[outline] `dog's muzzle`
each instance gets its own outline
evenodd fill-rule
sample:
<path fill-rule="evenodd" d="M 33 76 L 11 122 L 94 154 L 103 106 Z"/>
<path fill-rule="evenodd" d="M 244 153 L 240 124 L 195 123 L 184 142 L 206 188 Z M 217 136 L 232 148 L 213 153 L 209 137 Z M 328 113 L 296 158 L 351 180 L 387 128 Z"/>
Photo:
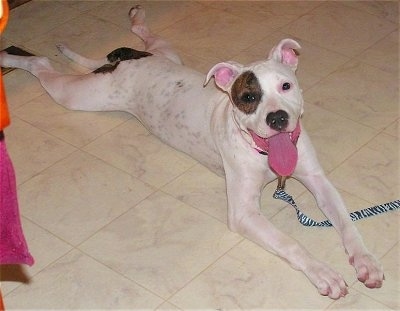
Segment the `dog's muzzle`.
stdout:
<path fill-rule="evenodd" d="M 282 110 L 277 110 L 279 111 L 267 113 L 266 121 L 267 125 L 272 129 L 280 132 L 284 131 L 287 127 L 289 122 L 289 116 L 287 112 Z"/>
<path fill-rule="evenodd" d="M 301 131 L 300 121 L 298 121 L 295 130 L 292 132 L 282 132 L 268 138 L 264 138 L 249 130 L 253 140 L 257 147 L 256 149 L 261 153 L 268 155 L 268 163 L 271 169 L 279 176 L 290 176 L 294 171 L 297 164 L 298 154 L 296 145 Z"/>

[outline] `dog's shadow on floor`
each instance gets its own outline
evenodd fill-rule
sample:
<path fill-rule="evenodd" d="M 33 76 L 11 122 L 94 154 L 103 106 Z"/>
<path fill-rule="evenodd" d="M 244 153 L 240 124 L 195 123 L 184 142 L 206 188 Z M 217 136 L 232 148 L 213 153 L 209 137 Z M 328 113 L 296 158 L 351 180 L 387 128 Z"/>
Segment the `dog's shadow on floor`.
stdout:
<path fill-rule="evenodd" d="M 30 278 L 27 272 L 25 267 L 21 265 L 13 265 L 9 264 L 11 265 L 1 265 L 0 268 L 0 282 L 17 282 L 27 284 L 31 283 L 30 282 Z"/>

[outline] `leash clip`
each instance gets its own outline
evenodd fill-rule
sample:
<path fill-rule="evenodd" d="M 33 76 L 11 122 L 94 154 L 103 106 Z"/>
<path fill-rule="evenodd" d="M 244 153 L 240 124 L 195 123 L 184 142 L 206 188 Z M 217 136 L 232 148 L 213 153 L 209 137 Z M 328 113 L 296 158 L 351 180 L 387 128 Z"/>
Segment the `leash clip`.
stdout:
<path fill-rule="evenodd" d="M 285 185 L 287 177 L 288 176 L 278 176 L 278 181 L 277 190 L 283 190 L 285 189 Z"/>

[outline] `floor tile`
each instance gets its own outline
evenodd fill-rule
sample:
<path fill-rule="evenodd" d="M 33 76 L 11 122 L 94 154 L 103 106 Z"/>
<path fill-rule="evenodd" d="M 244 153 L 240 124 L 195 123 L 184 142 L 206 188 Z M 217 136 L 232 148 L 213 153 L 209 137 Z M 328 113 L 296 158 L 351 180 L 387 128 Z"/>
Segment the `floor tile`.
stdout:
<path fill-rule="evenodd" d="M 307 309 L 317 309 L 322 310 L 332 302 L 325 297 L 319 296 L 318 292 L 302 273 L 291 269 L 285 262 L 250 242 L 244 241 L 230 251 L 169 300 L 174 304 L 183 309 L 283 309 L 290 308 Z"/>
<path fill-rule="evenodd" d="M 349 120 L 335 113 L 328 111 L 317 106 L 306 102 L 305 105 L 305 111 L 302 119 L 302 123 L 307 132 L 310 137 L 317 154 L 317 156 L 323 168 L 326 172 L 330 172 L 339 165 L 357 150 L 370 141 L 373 137 L 377 135 L 378 131 Z"/>
<path fill-rule="evenodd" d="M 227 203 L 226 194 L 225 179 L 216 175 L 200 164 L 198 164 L 193 167 L 162 188 L 163 191 L 173 196 L 177 199 L 198 209 L 201 210 L 225 223 L 227 220 Z"/>
<path fill-rule="evenodd" d="M 385 129 L 384 132 L 390 135 L 400 138 L 400 121 L 398 118 L 398 120 L 394 122 Z"/>
<path fill-rule="evenodd" d="M 280 42 L 280 40 L 284 39 L 288 37 L 288 35 L 279 31 L 277 31 L 267 35 L 266 37 L 259 41 L 258 41 L 249 47 L 241 51 L 233 57 L 233 60 L 242 64 L 245 65 L 268 58 L 269 53 L 274 47 L 276 45 Z"/>
<path fill-rule="evenodd" d="M 64 240 L 74 245 L 81 243 L 111 221 L 128 210 L 150 194 L 153 189 L 127 174 L 106 164 L 90 155 L 78 151 L 32 179 L 20 187 L 19 196 L 22 214 Z"/>
<path fill-rule="evenodd" d="M 5 297 L 5 303 L 8 309 L 68 309 L 149 309 L 155 308 L 163 300 L 85 255 L 76 250 L 74 250 L 47 268 L 37 276 L 32 284 L 28 285 L 23 285 Z"/>
<path fill-rule="evenodd" d="M 25 104 L 29 101 L 45 93 L 45 91 L 37 79 L 33 77 L 30 73 L 22 70 L 14 70 L 3 77 L 4 84 L 6 89 L 7 103 L 11 114 L 13 114 L 15 110 Z"/>
<path fill-rule="evenodd" d="M 259 28 L 259 25 L 251 21 L 245 21 L 233 15 L 215 9 L 207 8 L 194 15 L 184 19 L 163 30 L 159 34 L 166 38 L 171 42 L 173 46 L 186 53 L 208 59 L 215 63 L 224 60 L 230 60 L 234 55 L 247 48 L 272 32 L 272 29 Z M 247 32 L 243 32 L 242 29 L 252 29 L 252 36 L 248 36 Z M 191 29 L 190 33 L 187 29 Z M 192 35 L 196 32 L 196 36 Z"/>
<path fill-rule="evenodd" d="M 369 64 L 377 67 L 383 70 L 394 74 L 398 74 L 399 70 L 398 63 L 399 65 L 399 47 L 398 42 L 399 34 L 398 29 L 384 38 L 368 49 L 360 55 L 359 59 Z"/>
<path fill-rule="evenodd" d="M 63 140 L 79 148 L 84 146 L 93 141 L 98 137 L 132 117 L 130 114 L 119 112 L 92 112 L 74 111 L 68 110 L 61 106 L 56 104 L 49 95 L 45 94 L 36 98 L 27 104 L 14 111 L 14 114 L 23 120 L 42 130 Z"/>
<path fill-rule="evenodd" d="M 283 27 L 282 31 L 301 38 L 315 44 L 350 57 L 354 57 L 387 35 L 399 26 L 383 18 L 377 17 L 356 9 L 349 8 L 340 2 L 326 2 L 287 26 Z"/>
<path fill-rule="evenodd" d="M 10 18 L 6 29 L 3 35 L 8 38 L 16 42 L 26 42 L 46 33 L 51 29 L 69 21 L 80 14 L 82 14 L 79 11 L 65 5 L 60 1 L 56 1 L 52 2 L 48 1 L 33 1 L 29 4 L 20 6 L 10 12 Z M 33 15 L 32 12 L 36 12 Z"/>
<path fill-rule="evenodd" d="M 203 10 L 203 7 L 201 3 L 193 1 L 175 1 L 172 6 L 171 3 L 167 1 L 101 1 L 101 5 L 90 11 L 90 14 L 101 18 L 130 31 L 130 23 L 128 17 L 129 10 L 135 5 L 139 4 L 146 9 L 146 21 L 153 31 L 157 33 L 158 31 L 167 27 L 181 20 L 186 17 Z"/>
<path fill-rule="evenodd" d="M 85 150 L 103 160 L 156 187 L 160 187 L 175 178 L 194 165 L 196 162 L 182 153 L 178 153 L 173 149 L 164 144 L 158 139 L 153 136 L 135 119 L 131 119 L 120 126 L 114 129 L 87 146 Z"/>
<path fill-rule="evenodd" d="M 98 6 L 100 6 L 105 1 L 93 0 L 84 0 L 86 1 L 78 0 L 67 0 L 69 1 L 61 0 L 57 0 L 59 1 L 64 5 L 80 11 L 83 12 L 87 13 L 88 11 L 92 10 Z"/>
<path fill-rule="evenodd" d="M 310 89 L 307 90 L 304 95 L 306 101 L 341 115 L 343 118 L 352 120 L 367 126 L 380 130 L 386 127 L 398 118 L 399 106 L 398 108 L 399 86 L 397 76 L 369 65 L 356 61 L 352 61 L 347 63 L 337 71 L 321 81 Z"/>
<path fill-rule="evenodd" d="M 158 306 L 156 310 L 182 310 L 172 304 L 168 302 L 166 302 L 162 304 L 163 305 Z"/>
<path fill-rule="evenodd" d="M 207 60 L 207 59 L 196 56 L 191 55 L 184 52 L 178 51 L 178 55 L 179 54 L 184 65 L 194 69 L 202 73 L 203 73 L 205 77 L 206 75 L 213 66 L 214 64 L 212 60 Z"/>
<path fill-rule="evenodd" d="M 0 50 L 2 50 L 14 44 L 12 41 L 13 40 L 8 39 L 3 36 L 2 36 L 0 40 Z"/>
<path fill-rule="evenodd" d="M 206 215 L 160 192 L 159 192 L 153 195 L 100 231 L 96 235 L 80 246 L 81 250 L 112 268 L 164 298 L 168 298 L 209 265 L 236 244 L 242 238 L 228 231 L 225 225 Z"/>
<path fill-rule="evenodd" d="M 396 1 L 346 1 L 342 4 L 355 8 L 355 9 L 364 11 L 371 14 L 391 21 L 395 23 L 399 23 L 399 3 Z"/>
<path fill-rule="evenodd" d="M 44 132 L 21 120 L 15 117 L 13 117 L 10 125 L 5 131 L 8 151 L 13 162 L 15 168 L 17 183 L 21 184 L 50 166 L 64 158 L 76 150 L 74 147 Z"/>
<path fill-rule="evenodd" d="M 214 1 L 210 2 L 205 2 L 206 5 L 231 14 L 242 20 L 245 20 L 257 23 L 261 29 L 277 29 L 286 25 L 301 16 L 307 13 L 314 8 L 320 5 L 322 2 L 318 1 L 306 2 L 283 2 L 283 3 L 271 1 L 255 1 L 250 4 L 247 2 L 238 2 L 233 5 L 229 2 L 221 1 Z"/>
<path fill-rule="evenodd" d="M 297 74 L 300 84 L 305 91 L 310 85 L 310 84 L 314 84 L 323 78 L 334 72 L 349 60 L 349 58 L 338 53 L 332 52 L 332 51 L 310 43 L 305 40 L 298 40 L 302 48 L 299 51 L 299 64 Z M 304 84 L 303 81 L 304 80 L 309 83 Z"/>
<path fill-rule="evenodd" d="M 355 153 L 330 175 L 332 179 L 338 187 L 366 200 L 374 204 L 380 204 L 397 199 L 399 199 L 399 159 L 398 138 L 385 134 L 378 134 L 372 141 Z"/>

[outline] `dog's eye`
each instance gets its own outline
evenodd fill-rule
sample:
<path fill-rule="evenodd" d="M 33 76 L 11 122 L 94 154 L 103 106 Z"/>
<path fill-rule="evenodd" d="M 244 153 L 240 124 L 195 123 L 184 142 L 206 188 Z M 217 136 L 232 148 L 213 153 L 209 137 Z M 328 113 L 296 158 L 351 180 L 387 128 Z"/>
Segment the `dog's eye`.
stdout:
<path fill-rule="evenodd" d="M 257 100 L 257 96 L 255 94 L 247 92 L 248 93 L 244 93 L 241 97 L 241 100 L 246 103 L 252 103 L 256 101 Z"/>
<path fill-rule="evenodd" d="M 282 90 L 286 91 L 290 89 L 291 88 L 291 84 L 289 82 L 285 82 L 284 84 L 283 82 L 282 89 Z"/>

